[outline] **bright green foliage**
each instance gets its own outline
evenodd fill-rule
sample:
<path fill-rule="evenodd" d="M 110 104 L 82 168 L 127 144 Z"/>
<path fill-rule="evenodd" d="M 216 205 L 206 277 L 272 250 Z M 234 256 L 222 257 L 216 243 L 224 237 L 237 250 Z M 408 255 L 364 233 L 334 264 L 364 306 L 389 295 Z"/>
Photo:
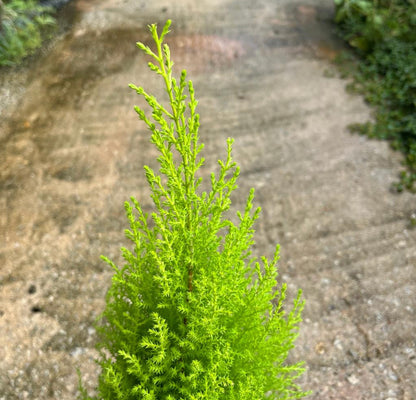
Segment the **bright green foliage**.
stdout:
<path fill-rule="evenodd" d="M 0 0 L 0 66 L 9 66 L 20 62 L 23 58 L 32 53 L 36 49 L 40 47 L 42 40 L 49 30 L 55 26 L 56 22 L 52 15 L 53 10 L 49 7 L 42 6 L 38 4 L 37 0 L 6 0 L 3 5 Z"/>
<path fill-rule="evenodd" d="M 198 138 L 199 118 L 192 82 L 186 80 L 186 71 L 182 72 L 179 82 L 173 78 L 169 47 L 162 43 L 170 25 L 169 20 L 159 38 L 155 24 L 149 27 L 157 48 L 156 52 L 139 42 L 138 47 L 155 60 L 148 64 L 151 70 L 161 75 L 165 83 L 170 105 L 169 110 L 142 88 L 130 85 L 152 108 L 152 122 L 138 106 L 135 110 L 151 131 L 151 141 L 159 151 L 160 170 L 156 171 L 146 166 L 145 171 L 156 211 L 150 216 L 144 214 L 138 201 L 133 198 L 125 207 L 130 226 L 125 235 L 134 243 L 134 250 L 121 249 L 126 263 L 121 269 L 103 257 L 115 270 L 102 323 L 99 328 L 102 372 L 99 379 L 97 399 L 126 400 L 241 400 L 302 398 L 305 394 L 293 381 L 304 371 L 301 364 L 288 365 L 286 359 L 297 335 L 303 304 L 299 292 L 290 311 L 285 310 L 286 285 L 276 288 L 278 248 L 272 261 L 262 258 L 260 263 L 251 255 L 250 248 L 253 244 L 253 225 L 261 209 L 253 209 L 254 190 L 250 191 L 244 212 L 238 214 L 238 225 L 223 217 L 231 204 L 230 195 L 236 189 L 239 170 L 231 156 L 232 139 L 228 139 L 226 160 L 218 161 L 220 173 L 211 175 L 211 189 L 207 192 L 202 191 L 197 173 L 204 161 L 200 154 L 203 147 Z"/>
<path fill-rule="evenodd" d="M 368 102 L 376 106 L 376 120 L 374 124 L 354 125 L 351 129 L 370 136 L 389 140 L 395 148 L 403 152 L 406 157 L 407 170 L 402 173 L 401 182 L 396 185 L 398 190 L 408 189 L 415 190 L 416 172 L 416 0 L 335 0 L 337 8 L 336 21 L 340 26 L 343 35 L 350 45 L 357 49 L 360 59 L 359 67 L 354 72 L 355 81 L 353 88 L 363 94 Z"/>

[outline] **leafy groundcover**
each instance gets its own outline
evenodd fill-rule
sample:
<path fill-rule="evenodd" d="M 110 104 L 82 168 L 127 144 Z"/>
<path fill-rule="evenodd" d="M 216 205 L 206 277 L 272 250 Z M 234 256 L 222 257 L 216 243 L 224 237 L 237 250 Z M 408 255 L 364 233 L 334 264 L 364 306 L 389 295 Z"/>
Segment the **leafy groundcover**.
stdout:
<path fill-rule="evenodd" d="M 402 171 L 400 180 L 395 187 L 401 192 L 404 188 L 415 192 L 416 170 L 416 0 L 335 0 L 336 8 L 336 15 L 335 19 L 343 36 L 354 49 L 359 61 L 353 70 L 354 82 L 350 87 L 364 95 L 366 100 L 375 107 L 375 119 L 374 123 L 355 124 L 351 126 L 351 130 L 373 137 L 389 140 L 394 148 L 403 152 L 405 156 L 406 170 Z"/>

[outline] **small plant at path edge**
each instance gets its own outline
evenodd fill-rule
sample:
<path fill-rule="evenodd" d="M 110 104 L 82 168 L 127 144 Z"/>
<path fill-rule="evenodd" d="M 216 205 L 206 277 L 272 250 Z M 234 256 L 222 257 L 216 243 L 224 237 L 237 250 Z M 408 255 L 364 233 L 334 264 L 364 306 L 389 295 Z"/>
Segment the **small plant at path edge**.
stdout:
<path fill-rule="evenodd" d="M 374 122 L 360 123 L 350 125 L 350 130 L 374 138 L 388 140 L 394 149 L 401 151 L 405 157 L 404 163 L 407 168 L 400 173 L 400 181 L 393 185 L 400 192 L 406 189 L 416 194 L 416 0 L 334 0 L 336 7 L 335 20 L 343 37 L 355 50 L 355 57 L 348 53 L 347 57 L 353 60 L 350 71 L 346 73 L 355 79 L 347 87 L 364 95 L 366 101 L 375 108 Z M 340 63 L 346 61 L 345 57 L 338 59 Z"/>
<path fill-rule="evenodd" d="M 54 16 L 54 10 L 50 7 L 42 5 L 36 0 L 0 0 L 0 67 L 5 66 L 12 66 L 19 63 L 25 57 L 31 54 L 40 47 L 44 39 L 50 38 L 53 30 L 56 26 L 56 20 Z"/>
<path fill-rule="evenodd" d="M 233 139 L 228 139 L 226 160 L 218 161 L 219 172 L 211 175 L 210 192 L 200 190 L 201 179 L 196 174 L 205 161 L 200 155 L 203 148 L 198 136 L 199 120 L 192 82 L 186 80 L 186 71 L 182 71 L 179 81 L 173 78 L 169 46 L 162 42 L 171 25 L 168 20 L 159 37 L 156 24 L 149 27 L 156 45 L 156 52 L 139 42 L 138 47 L 154 59 L 148 66 L 163 78 L 170 103 L 168 109 L 141 87 L 130 85 L 139 95 L 143 96 L 152 109 L 152 120 L 138 107 L 134 108 L 151 132 L 151 141 L 159 152 L 159 172 L 144 166 L 147 180 L 151 188 L 155 212 L 148 216 L 134 197 L 124 207 L 131 227 L 125 233 L 133 243 L 133 251 L 121 248 L 126 264 L 120 268 L 104 256 L 114 271 L 105 309 L 98 327 L 101 372 L 95 399 L 192 400 L 223 400 L 296 399 L 306 395 L 295 382 L 304 370 L 301 363 L 289 365 L 286 360 L 297 336 L 303 305 L 299 292 L 290 311 L 285 308 L 286 285 L 276 286 L 278 246 L 272 261 L 262 257 L 260 261 L 251 255 L 250 249 L 253 244 L 253 225 L 261 209 L 253 209 L 254 189 L 250 191 L 244 212 L 237 213 L 239 222 L 235 224 L 223 216 L 231 204 L 230 195 L 236 189 L 239 170 L 231 155 Z M 81 384 L 80 392 L 84 399 L 91 399 Z"/>

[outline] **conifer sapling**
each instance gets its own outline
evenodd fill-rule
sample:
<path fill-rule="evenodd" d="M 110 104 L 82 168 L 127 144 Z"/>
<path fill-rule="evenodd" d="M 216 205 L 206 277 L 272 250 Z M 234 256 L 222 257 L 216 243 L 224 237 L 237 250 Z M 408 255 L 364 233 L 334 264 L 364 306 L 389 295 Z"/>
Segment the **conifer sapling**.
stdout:
<path fill-rule="evenodd" d="M 155 52 L 140 42 L 136 45 L 154 60 L 148 64 L 150 69 L 160 75 L 164 81 L 169 101 L 168 108 L 141 87 L 130 85 L 152 108 L 151 118 L 139 107 L 134 108 L 151 132 L 151 142 L 159 152 L 159 171 L 144 166 L 147 181 L 151 188 L 154 211 L 150 216 L 144 213 L 135 197 L 124 205 L 130 226 L 125 235 L 133 242 L 133 250 L 121 248 L 126 264 L 121 268 L 103 256 L 114 271 L 105 309 L 98 328 L 101 372 L 95 399 L 192 400 L 243 400 L 300 398 L 306 395 L 295 382 L 303 370 L 301 363 L 289 365 L 286 360 L 297 336 L 303 303 L 299 292 L 290 311 L 284 309 L 286 285 L 276 288 L 278 245 L 271 261 L 262 256 L 260 261 L 251 255 L 254 234 L 253 225 L 261 209 L 253 209 L 254 190 L 250 190 L 244 212 L 237 212 L 238 224 L 234 223 L 223 215 L 231 205 L 230 195 L 236 189 L 239 170 L 231 155 L 233 140 L 228 138 L 226 159 L 218 162 L 220 172 L 211 174 L 210 191 L 201 191 L 201 178 L 196 175 L 205 162 L 200 155 L 203 148 L 198 136 L 199 118 L 192 82 L 187 80 L 185 70 L 178 81 L 173 78 L 169 47 L 163 41 L 171 26 L 168 20 L 159 37 L 156 25 L 148 26 L 156 45 Z M 81 388 L 82 398 L 89 399 L 85 390 Z"/>

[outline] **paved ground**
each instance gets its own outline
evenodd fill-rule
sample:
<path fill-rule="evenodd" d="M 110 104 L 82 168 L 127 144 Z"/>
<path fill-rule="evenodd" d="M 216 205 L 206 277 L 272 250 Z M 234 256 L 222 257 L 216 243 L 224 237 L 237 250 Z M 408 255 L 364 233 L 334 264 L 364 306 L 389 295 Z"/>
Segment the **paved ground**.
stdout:
<path fill-rule="evenodd" d="M 415 195 L 391 193 L 390 187 L 400 169 L 400 155 L 392 152 L 387 145 L 347 133 L 347 124 L 368 119 L 370 113 L 360 98 L 347 94 L 330 61 L 341 47 L 331 28 L 332 0 L 279 1 L 219 0 L 143 1 L 135 0 L 74 0 L 71 7 L 75 25 L 28 71 L 2 75 L 0 138 L 0 226 L 0 399 L 75 399 L 77 384 L 76 369 L 78 365 L 92 388 L 96 381 L 93 321 L 101 310 L 112 273 L 98 258 L 103 253 L 118 262 L 125 224 L 122 203 L 132 194 L 151 207 L 141 165 L 153 163 L 154 151 L 148 143 L 148 134 L 131 108 L 140 100 L 126 86 L 132 81 L 160 94 L 161 86 L 145 67 L 145 60 L 133 43 L 149 40 L 145 25 L 173 18 L 173 31 L 169 40 L 177 68 L 187 68 L 197 90 L 208 173 L 224 153 L 226 136 L 236 138 L 234 154 L 242 169 L 240 188 L 233 204 L 240 209 L 250 186 L 255 188 L 263 213 L 257 228 L 257 253 L 271 255 L 276 241 L 282 245 L 280 280 L 288 282 L 292 293 L 300 286 L 307 301 L 301 333 L 292 359 L 306 359 L 308 370 L 302 380 L 304 388 L 315 391 L 308 399 L 416 400 L 416 231 L 409 229 L 408 222 L 416 207 Z"/>

